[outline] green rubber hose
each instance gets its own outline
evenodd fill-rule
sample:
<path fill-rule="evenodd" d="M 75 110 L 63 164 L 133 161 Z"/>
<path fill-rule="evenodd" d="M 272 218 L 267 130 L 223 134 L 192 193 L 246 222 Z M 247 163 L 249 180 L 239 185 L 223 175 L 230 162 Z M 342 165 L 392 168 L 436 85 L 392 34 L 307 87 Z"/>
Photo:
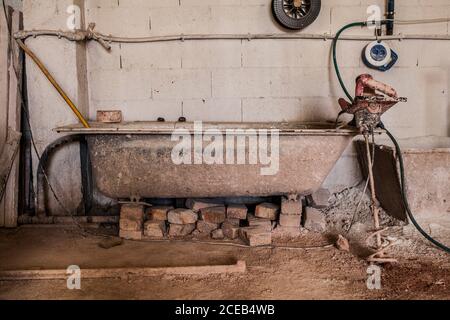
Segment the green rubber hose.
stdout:
<path fill-rule="evenodd" d="M 334 67 L 337 76 L 341 87 L 352 104 L 354 100 L 353 97 L 349 92 L 346 87 L 342 78 L 339 67 L 337 61 L 337 45 L 339 38 L 344 31 L 350 28 L 357 27 L 362 27 L 367 25 L 367 22 L 354 22 L 356 23 L 351 23 L 346 25 L 343 27 L 337 32 L 332 44 L 332 52 Z"/>

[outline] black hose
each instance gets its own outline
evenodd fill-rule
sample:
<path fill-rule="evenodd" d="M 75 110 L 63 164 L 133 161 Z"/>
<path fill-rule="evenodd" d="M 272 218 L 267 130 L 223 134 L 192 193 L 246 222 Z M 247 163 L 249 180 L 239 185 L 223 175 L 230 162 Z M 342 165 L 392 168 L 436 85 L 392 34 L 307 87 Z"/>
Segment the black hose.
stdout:
<path fill-rule="evenodd" d="M 395 138 L 385 126 L 382 122 L 379 125 L 380 128 L 386 131 L 386 133 L 395 146 L 397 157 L 399 163 L 400 169 L 400 174 L 401 194 L 402 200 L 407 212 L 408 217 L 417 230 L 429 241 L 442 250 L 450 254 L 450 248 L 436 240 L 423 229 L 419 224 L 415 218 L 410 208 L 409 202 L 407 197 L 406 190 L 405 173 L 403 156 L 399 144 Z M 337 57 L 336 50 L 337 42 L 341 33 L 347 29 L 353 27 L 360 26 L 364 26 L 368 24 L 364 22 L 355 22 L 347 25 L 340 29 L 335 38 L 333 42 L 333 57 L 334 67 L 341 86 L 343 90 L 346 94 L 349 99 L 353 102 L 353 97 L 351 97 L 342 79 L 337 61 Z M 386 24 L 386 21 L 381 22 Z"/>

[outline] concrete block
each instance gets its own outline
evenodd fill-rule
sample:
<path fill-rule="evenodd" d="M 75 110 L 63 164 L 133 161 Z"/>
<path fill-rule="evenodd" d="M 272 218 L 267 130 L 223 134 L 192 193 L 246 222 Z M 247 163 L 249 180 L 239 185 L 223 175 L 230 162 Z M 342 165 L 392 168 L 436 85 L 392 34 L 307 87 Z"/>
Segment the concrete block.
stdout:
<path fill-rule="evenodd" d="M 201 220 L 197 222 L 197 230 L 202 234 L 209 234 L 218 229 L 219 229 L 220 225 L 215 223 L 211 223 Z"/>
<path fill-rule="evenodd" d="M 221 99 L 213 98 L 211 99 L 191 99 L 183 101 L 183 116 L 185 116 L 188 121 L 198 121 L 221 122 L 242 122 L 242 111 L 241 99 L 237 98 L 225 98 Z"/>
<path fill-rule="evenodd" d="M 295 227 L 300 228 L 301 222 L 301 215 L 289 215 L 281 214 L 280 216 L 279 225 L 283 227 Z"/>
<path fill-rule="evenodd" d="M 240 229 L 239 225 L 236 226 L 235 224 L 227 220 L 223 223 L 222 228 L 223 233 L 226 238 L 233 240 L 239 237 L 239 229 Z"/>
<path fill-rule="evenodd" d="M 335 121 L 336 115 L 342 110 L 339 110 L 340 106 L 336 105 L 337 97 L 300 97 L 300 107 L 302 111 L 300 116 L 302 121 L 311 122 L 331 121 Z"/>
<path fill-rule="evenodd" d="M 215 98 L 257 98 L 267 96 L 271 89 L 272 69 L 256 68 L 231 68 L 229 69 L 221 69 L 213 70 L 212 75 L 212 96 Z"/>
<path fill-rule="evenodd" d="M 263 203 L 257 206 L 256 205 L 255 216 L 258 218 L 267 219 L 273 221 L 277 220 L 278 215 L 280 211 L 280 207 L 278 205 L 271 203 Z"/>
<path fill-rule="evenodd" d="M 124 100 L 110 100 L 106 99 L 96 100 L 91 100 L 90 113 L 92 118 L 94 116 L 96 111 L 111 105 L 121 107 L 123 115 L 125 121 L 155 121 L 160 117 L 164 118 L 167 121 L 178 121 L 179 117 L 183 115 L 182 106 L 182 100 L 170 99 L 157 100 L 149 98 L 140 99 L 136 99 L 132 98 Z"/>
<path fill-rule="evenodd" d="M 167 69 L 174 68 L 181 69 L 182 52 L 181 48 L 182 45 L 178 42 L 163 42 L 161 43 L 156 43 L 122 44 L 121 49 L 121 68 L 126 69 Z M 151 73 L 151 70 L 147 71 Z"/>
<path fill-rule="evenodd" d="M 319 210 L 315 208 L 309 207 L 307 207 L 305 213 L 305 228 L 311 231 L 316 232 L 325 232 L 326 230 L 327 225 L 325 215 Z"/>
<path fill-rule="evenodd" d="M 142 99 L 151 98 L 152 92 L 151 77 L 151 73 L 145 72 L 144 70 L 136 69 L 124 70 L 126 69 L 116 69 L 112 70 L 96 70 L 89 72 L 90 99 L 100 101 L 108 99 L 111 100 L 126 100 L 131 97 L 134 99 Z"/>
<path fill-rule="evenodd" d="M 302 53 L 306 50 L 302 50 L 303 46 L 303 43 L 296 40 L 288 40 L 281 42 L 275 42 L 272 40 L 259 40 L 257 41 L 247 41 L 242 43 L 242 62 L 244 67 L 292 67 L 300 65 Z"/>
<path fill-rule="evenodd" d="M 281 210 L 281 214 L 286 215 L 296 215 L 301 216 L 301 215 L 303 211 L 303 206 L 301 197 L 295 197 L 297 198 L 282 197 Z"/>
<path fill-rule="evenodd" d="M 147 221 L 144 225 L 144 234 L 146 237 L 157 238 L 164 238 L 167 232 L 167 228 L 166 223 L 165 221 Z"/>
<path fill-rule="evenodd" d="M 211 73 L 209 70 L 197 69 L 170 69 L 162 70 L 158 69 L 150 73 L 152 88 L 152 95 L 153 99 L 171 99 L 175 98 L 186 99 L 206 99 L 211 97 Z"/>
<path fill-rule="evenodd" d="M 149 211 L 149 216 L 150 220 L 157 221 L 167 221 L 168 219 L 168 212 L 175 209 L 173 207 L 163 206 L 154 206 L 156 207 L 152 207 Z"/>
<path fill-rule="evenodd" d="M 317 191 L 308 197 L 308 204 L 316 208 L 323 208 L 328 206 L 328 202 L 331 196 L 331 194 L 329 190 L 321 188 Z"/>
<path fill-rule="evenodd" d="M 294 40 L 275 41 L 271 40 L 246 41 L 242 45 L 242 61 L 243 67 L 278 68 L 309 67 L 321 67 L 330 64 L 331 41 L 322 42 L 315 40 L 309 40 L 305 39 L 300 41 Z M 354 67 L 360 65 L 361 55 L 363 44 L 359 42 L 344 41 L 339 43 L 337 50 L 340 66 L 345 67 Z"/>
<path fill-rule="evenodd" d="M 270 68 L 270 96 L 273 97 L 283 98 L 290 97 L 290 98 L 297 97 L 314 97 L 319 96 L 323 97 L 328 95 L 331 91 L 330 86 L 329 69 L 322 67 L 314 67 L 310 68 Z M 307 83 L 308 85 L 301 86 L 297 85 L 300 83 Z"/>
<path fill-rule="evenodd" d="M 121 45 L 117 43 L 112 43 L 110 44 L 112 48 L 110 51 L 106 51 L 103 47 L 99 45 L 95 42 L 86 42 L 87 51 L 87 61 L 89 70 L 116 70 L 121 68 Z M 101 61 L 101 63 L 97 62 Z"/>
<path fill-rule="evenodd" d="M 201 213 L 201 217 L 203 221 L 211 223 L 220 224 L 224 222 L 226 218 L 226 210 L 225 206 L 221 206 L 219 207 L 205 208 L 200 211 Z"/>
<path fill-rule="evenodd" d="M 23 2 L 24 26 L 26 30 L 39 28 L 40 29 L 67 29 L 67 15 L 65 14 L 61 14 L 58 12 L 60 7 L 65 8 L 73 4 L 73 0 L 62 0 L 35 1 L 27 0 Z M 60 10 L 62 11 L 65 13 L 65 10 Z"/>
<path fill-rule="evenodd" d="M 142 231 L 144 219 L 144 207 L 139 205 L 127 204 L 121 206 L 120 219 L 120 229 L 126 231 Z"/>
<path fill-rule="evenodd" d="M 305 113 L 303 108 L 301 108 L 301 98 L 279 98 L 263 97 L 261 98 L 253 98 L 243 99 L 242 105 L 243 119 L 244 122 L 296 122 L 305 120 Z"/>
<path fill-rule="evenodd" d="M 195 230 L 196 226 L 195 222 L 194 224 L 182 224 L 184 225 L 176 224 L 170 224 L 169 231 L 169 236 L 172 237 L 184 237 L 189 235 Z"/>
<path fill-rule="evenodd" d="M 247 218 L 248 212 L 248 208 L 244 205 L 229 205 L 227 208 L 227 218 L 229 219 L 233 219 L 246 220 Z"/>
<path fill-rule="evenodd" d="M 156 36 L 180 34 L 204 34 L 213 33 L 210 29 L 212 21 L 211 20 L 211 10 L 209 6 L 205 5 L 206 6 L 196 6 L 188 7 L 184 6 L 161 8 L 153 8 L 149 10 L 149 16 L 145 20 L 150 29 L 150 34 Z M 167 18 L 170 17 L 170 23 Z"/>
<path fill-rule="evenodd" d="M 136 220 L 132 219 L 120 219 L 119 225 L 120 229 L 120 230 L 129 231 L 142 231 L 143 225 L 143 220 L 141 221 Z"/>
<path fill-rule="evenodd" d="M 405 50 L 405 55 L 410 54 L 414 56 L 414 60 L 407 65 L 408 66 L 414 65 L 416 63 L 422 67 L 438 67 L 442 68 L 443 66 L 450 67 L 450 59 L 449 55 L 443 54 L 438 53 L 449 52 L 450 48 L 450 43 L 447 41 L 422 41 L 422 45 L 420 42 L 416 42 L 408 43 L 409 47 L 404 48 L 404 45 L 398 47 L 401 51 L 401 55 Z M 418 53 L 417 51 L 418 46 L 420 51 Z M 449 8 L 449 14 L 450 12 L 450 6 Z M 434 80 L 438 82 L 440 80 Z"/>
<path fill-rule="evenodd" d="M 105 34 L 112 34 L 116 36 L 124 36 L 124 37 L 132 35 L 135 37 L 143 37 L 152 35 L 152 21 L 151 12 L 161 9 L 155 9 L 151 10 L 148 8 L 124 8 L 119 6 L 120 7 L 93 7 L 86 10 L 86 21 L 95 21 L 96 25 L 96 30 Z M 61 11 L 65 13 L 60 15 L 65 17 L 64 26 L 67 19 L 67 15 L 64 10 Z M 59 28 L 64 29 L 64 27 Z"/>
<path fill-rule="evenodd" d="M 176 209 L 168 212 L 168 221 L 172 224 L 184 225 L 191 224 L 195 224 L 198 220 L 198 214 L 188 209 Z"/>
<path fill-rule="evenodd" d="M 212 77 L 212 93 L 213 97 L 226 98 L 282 98 L 319 97 L 327 97 L 330 93 L 330 80 L 328 76 L 329 69 L 324 67 L 314 67 L 310 68 L 294 67 L 289 68 L 252 68 L 230 69 L 223 69 L 213 70 Z M 299 86 L 298 84 L 307 82 L 308 86 Z"/>
<path fill-rule="evenodd" d="M 272 244 L 272 234 L 263 228 L 257 227 L 249 227 L 247 228 L 241 228 L 239 233 L 242 240 L 252 247 L 264 246 L 268 246 Z"/>
<path fill-rule="evenodd" d="M 217 40 L 205 41 L 199 40 L 201 41 L 189 41 L 184 43 L 182 49 L 182 67 L 187 69 L 194 68 L 237 68 L 241 67 L 241 41 L 225 41 Z"/>
<path fill-rule="evenodd" d="M 223 240 L 225 238 L 224 233 L 222 229 L 218 229 L 218 230 L 213 231 L 211 234 L 212 239 L 217 240 Z"/>
<path fill-rule="evenodd" d="M 249 14 L 248 9 L 240 6 L 214 6 L 210 8 L 211 12 L 210 14 L 209 33 L 216 34 L 244 34 L 248 33 L 249 28 L 248 15 Z"/>

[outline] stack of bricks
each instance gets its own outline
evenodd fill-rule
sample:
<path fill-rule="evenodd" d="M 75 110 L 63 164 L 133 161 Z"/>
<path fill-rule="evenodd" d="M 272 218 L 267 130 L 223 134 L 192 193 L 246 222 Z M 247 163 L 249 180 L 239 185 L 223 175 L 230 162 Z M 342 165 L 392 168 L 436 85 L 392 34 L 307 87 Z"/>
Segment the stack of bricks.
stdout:
<path fill-rule="evenodd" d="M 282 197 L 281 210 L 279 221 L 279 226 L 287 231 L 295 233 L 300 231 L 303 211 L 303 205 L 301 197 L 297 195 L 294 196 Z"/>
<path fill-rule="evenodd" d="M 234 240 L 238 238 L 239 234 L 240 226 L 242 221 L 246 221 L 248 216 L 248 208 L 244 205 L 229 205 L 227 209 L 227 220 L 223 223 L 222 228 L 225 237 L 229 239 Z"/>
<path fill-rule="evenodd" d="M 327 205 L 329 195 L 326 191 L 320 190 L 306 199 L 307 207 L 303 210 L 304 199 L 299 196 L 282 197 L 280 206 L 273 203 L 262 203 L 256 206 L 254 213 L 250 213 L 246 205 L 228 205 L 201 200 L 188 199 L 186 203 L 186 208 L 179 208 L 159 206 L 148 209 L 148 218 L 145 222 L 144 207 L 140 205 L 128 204 L 121 206 L 120 233 L 121 238 L 137 240 L 143 237 L 154 239 L 198 237 L 199 238 L 211 238 L 215 240 L 235 240 L 240 239 L 250 246 L 267 246 L 272 244 L 272 233 L 275 228 L 282 230 L 287 234 L 298 235 L 301 229 L 303 215 L 305 219 L 305 228 L 312 231 L 319 232 L 325 231 L 326 225 L 325 217 L 320 209 Z"/>
<path fill-rule="evenodd" d="M 206 202 L 192 199 L 188 199 L 185 206 L 198 215 L 198 220 L 195 228 L 195 234 L 201 237 L 212 237 L 218 239 L 223 238 L 219 231 L 221 223 L 225 220 L 225 208 L 218 203 Z"/>
<path fill-rule="evenodd" d="M 307 206 L 305 212 L 305 228 L 311 231 L 316 232 L 322 233 L 326 231 L 327 225 L 325 215 L 321 210 L 325 208 L 329 205 L 329 199 L 331 195 L 327 189 L 320 189 L 308 197 L 307 198 Z"/>
<path fill-rule="evenodd" d="M 187 209 L 179 208 L 180 209 L 175 209 L 168 212 L 168 220 L 170 224 L 169 231 L 169 236 L 173 238 L 186 237 L 192 234 L 192 232 L 196 229 L 196 225 L 198 220 L 198 214 L 191 209 Z"/>
<path fill-rule="evenodd" d="M 156 239 L 162 239 L 166 237 L 168 230 L 167 226 L 168 216 L 169 211 L 173 210 L 173 207 L 159 206 L 155 206 L 150 209 L 148 213 L 148 219 L 144 225 L 144 236 L 149 238 Z"/>
<path fill-rule="evenodd" d="M 199 214 L 199 220 L 197 223 L 196 233 L 201 237 L 210 237 L 215 240 L 222 240 L 226 238 L 232 240 L 238 238 L 241 220 L 246 220 L 248 211 L 247 207 L 244 205 L 229 205 L 227 208 L 225 205 L 218 203 L 206 202 L 195 200 L 188 200 L 186 206 Z"/>
<path fill-rule="evenodd" d="M 120 215 L 120 237 L 125 239 L 132 240 L 141 240 L 143 236 L 143 231 L 144 217 L 145 211 L 144 206 L 135 204 L 125 204 L 127 205 L 122 205 Z"/>
<path fill-rule="evenodd" d="M 209 233 L 213 239 L 218 240 L 224 239 L 224 235 L 221 229 L 222 224 L 225 222 L 226 216 L 226 210 L 225 206 L 218 206 L 216 207 L 204 208 L 200 210 L 200 216 L 201 220 L 198 223 L 198 229 L 200 233 L 207 234 Z"/>
<path fill-rule="evenodd" d="M 272 244 L 272 234 L 273 226 L 279 215 L 280 209 L 278 205 L 271 203 L 263 203 L 255 207 L 255 215 L 249 215 L 248 220 L 249 226 L 239 230 L 240 238 L 250 246 L 254 247 L 259 246 L 266 246 Z"/>

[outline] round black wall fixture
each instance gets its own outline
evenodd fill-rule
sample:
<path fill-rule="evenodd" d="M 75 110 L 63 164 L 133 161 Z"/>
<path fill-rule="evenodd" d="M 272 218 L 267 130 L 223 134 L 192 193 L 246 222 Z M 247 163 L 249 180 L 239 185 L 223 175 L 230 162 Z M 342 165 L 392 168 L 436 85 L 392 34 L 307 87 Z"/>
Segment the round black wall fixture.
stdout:
<path fill-rule="evenodd" d="M 320 12 L 321 8 L 321 0 L 273 0 L 273 13 L 277 21 L 283 26 L 289 29 L 295 30 L 299 30 L 304 28 L 308 26 L 314 22 L 317 18 Z"/>

